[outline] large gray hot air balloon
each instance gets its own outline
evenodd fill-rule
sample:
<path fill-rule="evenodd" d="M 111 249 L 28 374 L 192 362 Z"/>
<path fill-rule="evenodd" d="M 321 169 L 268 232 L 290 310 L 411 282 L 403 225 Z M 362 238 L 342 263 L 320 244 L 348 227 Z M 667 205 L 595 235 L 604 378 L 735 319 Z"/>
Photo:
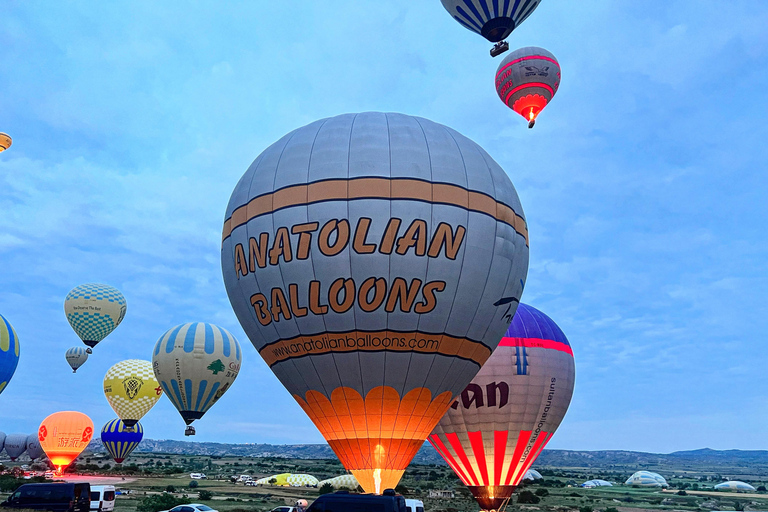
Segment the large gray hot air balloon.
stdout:
<path fill-rule="evenodd" d="M 572 349 L 565 335 L 549 317 L 531 306 L 520 304 L 509 328 L 490 358 L 448 411 L 428 439 L 468 488 L 484 510 L 503 510 L 506 502 L 560 424 L 569 406 L 573 392 L 575 373 Z"/>
<path fill-rule="evenodd" d="M 13 462 L 14 461 L 27 450 L 26 449 L 28 435 L 16 433 L 14 434 L 8 434 L 6 437 L 4 446 L 7 454 Z"/>
<path fill-rule="evenodd" d="M 466 28 L 482 36 L 491 42 L 496 43 L 490 53 L 494 57 L 506 51 L 509 47 L 504 40 L 534 11 L 541 0 L 441 0 L 443 5 L 456 21 Z"/>
<path fill-rule="evenodd" d="M 408 464 L 452 400 L 474 376 L 499 341 L 516 309 L 528 268 L 528 231 L 516 190 L 505 173 L 481 147 L 452 129 L 427 120 L 406 115 L 368 112 L 320 120 L 288 134 L 264 151 L 254 162 L 234 189 L 226 214 L 222 248 L 223 273 L 230 301 L 245 331 L 266 362 L 314 422 L 344 464 L 368 493 L 395 487 Z"/>
<path fill-rule="evenodd" d="M 1 453 L 4 448 L 4 445 L 6 437 L 6 435 L 5 433 L 0 431 L 0 451 Z"/>
<path fill-rule="evenodd" d="M 40 444 L 37 434 L 32 434 L 28 436 L 27 441 L 26 451 L 31 460 L 37 459 L 43 456 L 45 453 Z"/>

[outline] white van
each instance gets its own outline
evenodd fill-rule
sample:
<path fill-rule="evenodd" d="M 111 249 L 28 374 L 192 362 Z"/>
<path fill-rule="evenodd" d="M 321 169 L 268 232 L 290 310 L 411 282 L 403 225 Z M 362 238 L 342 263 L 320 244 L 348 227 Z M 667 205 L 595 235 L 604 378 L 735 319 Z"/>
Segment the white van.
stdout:
<path fill-rule="evenodd" d="M 199 480 L 200 479 L 207 479 L 207 477 L 205 474 L 201 473 L 190 473 L 190 478 L 193 479 Z"/>
<path fill-rule="evenodd" d="M 103 485 L 99 486 L 91 486 L 90 501 L 90 511 L 107 512 L 111 512 L 114 510 L 115 500 L 115 487 L 111 485 Z"/>
<path fill-rule="evenodd" d="M 407 512 L 424 512 L 424 505 L 421 500 L 409 499 L 405 500 L 406 504 Z"/>
<path fill-rule="evenodd" d="M 240 482 L 245 482 L 253 479 L 252 478 L 250 475 L 240 475 L 239 479 L 237 480 Z"/>

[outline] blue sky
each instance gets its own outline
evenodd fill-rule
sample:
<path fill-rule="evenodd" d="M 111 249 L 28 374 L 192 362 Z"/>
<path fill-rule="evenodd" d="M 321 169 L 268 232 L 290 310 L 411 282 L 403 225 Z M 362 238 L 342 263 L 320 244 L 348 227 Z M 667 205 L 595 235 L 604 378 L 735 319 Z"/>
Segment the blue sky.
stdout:
<path fill-rule="evenodd" d="M 546 0 L 509 39 L 511 47 L 541 45 L 557 55 L 563 75 L 560 91 L 532 130 L 498 100 L 492 84 L 499 60 L 488 57 L 489 43 L 455 23 L 437 0 L 213 3 L 152 2 L 64 3 L 10 0 L 0 19 L 0 129 L 15 138 L 12 149 L 0 155 L 0 311 L 15 326 L 23 347 L 17 374 L 0 397 L 0 431 L 33 432 L 45 416 L 59 409 L 82 409 L 100 426 L 114 416 L 102 393 L 101 381 L 109 365 L 126 358 L 149 359 L 152 346 L 167 328 L 188 321 L 209 321 L 231 330 L 245 347 L 243 370 L 231 390 L 197 424 L 199 441 L 296 443 L 322 442 L 322 437 L 252 348 L 229 306 L 220 271 L 220 239 L 225 206 L 238 179 L 260 151 L 289 131 L 323 117 L 368 110 L 405 112 L 449 125 L 481 144 L 508 172 L 520 196 L 530 228 L 531 264 L 524 299 L 558 321 L 574 347 L 578 379 L 571 408 L 549 448 L 669 451 L 704 447 L 766 449 L 764 426 L 768 417 L 768 382 L 762 378 L 768 361 L 761 340 L 768 329 L 768 243 L 765 238 L 768 89 L 768 4 L 755 0 L 724 3 L 701 0 L 659 2 Z M 121 289 L 129 302 L 126 319 L 74 376 L 64 360 L 64 350 L 80 343 L 62 313 L 65 293 L 81 282 L 105 282 Z M 143 420 L 147 437 L 183 439 L 183 422 L 165 398 Z"/>

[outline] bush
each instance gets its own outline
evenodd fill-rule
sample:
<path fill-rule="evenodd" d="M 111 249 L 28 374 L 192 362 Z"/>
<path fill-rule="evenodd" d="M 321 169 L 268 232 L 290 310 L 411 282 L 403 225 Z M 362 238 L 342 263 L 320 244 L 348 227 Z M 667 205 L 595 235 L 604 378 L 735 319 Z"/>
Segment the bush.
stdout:
<path fill-rule="evenodd" d="M 613 507 L 609 507 L 605 509 L 605 512 L 619 512 L 617 508 Z"/>
<path fill-rule="evenodd" d="M 688 493 L 684 490 L 680 490 L 675 494 L 682 496 L 686 496 L 687 494 Z"/>
<path fill-rule="evenodd" d="M 756 488 L 756 490 L 759 492 L 765 492 L 767 490 L 765 486 L 763 485 L 761 485 Z"/>
<path fill-rule="evenodd" d="M 540 498 L 530 491 L 526 490 L 521 492 L 518 496 L 517 503 L 520 504 L 535 504 L 540 502 Z"/>
<path fill-rule="evenodd" d="M 203 501 L 208 501 L 212 499 L 213 495 L 214 494 L 210 491 L 206 490 L 200 490 L 198 498 Z"/>
<path fill-rule="evenodd" d="M 158 495 L 147 496 L 141 499 L 137 507 L 137 512 L 156 512 L 164 510 L 168 510 L 179 505 L 189 503 L 189 500 L 177 498 L 169 494 L 162 494 Z"/>
<path fill-rule="evenodd" d="M 579 512 L 593 512 L 593 507 L 586 505 L 584 506 L 579 507 Z"/>
<path fill-rule="evenodd" d="M 193 489 L 197 488 L 199 484 L 198 483 L 196 480 L 191 480 L 188 486 L 191 489 Z"/>
<path fill-rule="evenodd" d="M 173 493 L 177 491 L 173 485 L 168 485 L 165 490 L 165 492 L 169 493 Z"/>
<path fill-rule="evenodd" d="M 409 490 L 406 486 L 401 483 L 396 486 L 395 489 L 396 492 L 404 496 L 409 494 Z"/>
<path fill-rule="evenodd" d="M 550 495 L 548 490 L 543 488 L 540 488 L 535 491 L 536 496 L 543 497 Z"/>
<path fill-rule="evenodd" d="M 318 491 L 319 495 L 322 495 L 334 492 L 334 490 L 333 486 L 329 483 L 324 483 L 319 489 Z"/>

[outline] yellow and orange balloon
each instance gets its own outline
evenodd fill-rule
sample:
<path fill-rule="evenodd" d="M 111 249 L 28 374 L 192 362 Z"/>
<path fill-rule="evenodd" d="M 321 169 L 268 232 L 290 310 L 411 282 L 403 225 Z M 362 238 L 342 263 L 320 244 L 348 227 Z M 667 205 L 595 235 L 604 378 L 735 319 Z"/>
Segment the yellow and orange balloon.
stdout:
<path fill-rule="evenodd" d="M 38 429 L 38 439 L 42 448 L 59 473 L 67 466 L 87 447 L 93 436 L 94 429 L 92 420 L 85 414 L 74 411 L 61 411 L 52 414 L 45 418 Z"/>

